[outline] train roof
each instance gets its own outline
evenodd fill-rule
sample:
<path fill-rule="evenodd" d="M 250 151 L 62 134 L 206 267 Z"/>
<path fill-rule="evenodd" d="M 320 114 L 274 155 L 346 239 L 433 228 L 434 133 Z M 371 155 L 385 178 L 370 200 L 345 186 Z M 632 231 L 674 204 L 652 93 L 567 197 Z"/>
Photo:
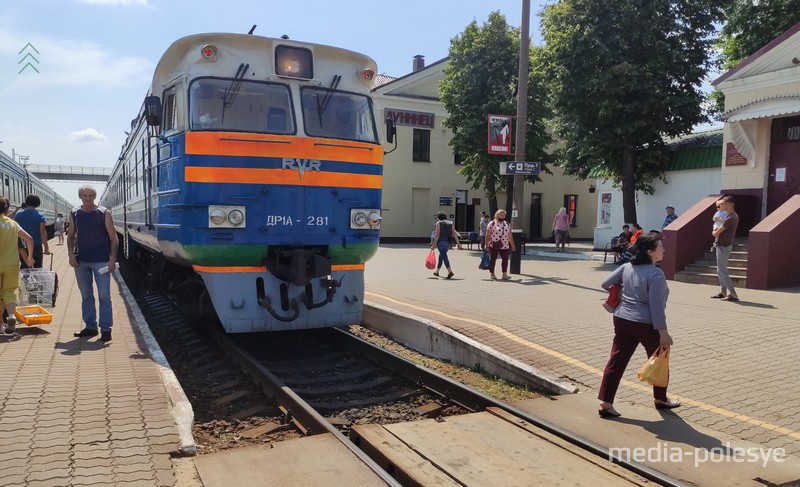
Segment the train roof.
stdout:
<path fill-rule="evenodd" d="M 317 55 L 328 57 L 337 56 L 358 65 L 364 69 L 371 69 L 377 73 L 377 66 L 374 60 L 368 56 L 357 52 L 332 46 L 278 38 L 272 38 L 248 34 L 228 33 L 202 33 L 188 36 L 178 39 L 169 46 L 158 63 L 154 74 L 151 93 L 159 94 L 165 85 L 180 75 L 201 76 L 206 74 L 220 76 L 220 66 L 228 67 L 232 78 L 240 62 L 250 62 L 250 69 L 253 78 L 263 80 L 274 77 L 273 51 L 275 44 L 307 48 Z M 235 48 L 264 52 L 264 56 L 257 59 L 245 59 L 240 54 L 234 55 L 231 50 Z M 208 61 L 201 56 L 201 48 L 208 44 L 216 46 L 218 50 L 216 61 Z"/>

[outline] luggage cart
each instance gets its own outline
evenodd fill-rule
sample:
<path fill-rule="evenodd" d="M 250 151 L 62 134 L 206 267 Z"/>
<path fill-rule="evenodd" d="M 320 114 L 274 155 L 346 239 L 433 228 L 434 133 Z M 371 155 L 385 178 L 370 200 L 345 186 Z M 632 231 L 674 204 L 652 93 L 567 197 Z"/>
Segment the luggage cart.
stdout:
<path fill-rule="evenodd" d="M 36 268 L 20 269 L 20 283 L 18 291 L 18 304 L 15 314 L 19 322 L 31 326 L 52 323 L 52 314 L 46 309 L 55 307 L 58 291 L 58 276 L 52 269 L 53 257 L 51 252 L 50 257 L 50 269 Z"/>

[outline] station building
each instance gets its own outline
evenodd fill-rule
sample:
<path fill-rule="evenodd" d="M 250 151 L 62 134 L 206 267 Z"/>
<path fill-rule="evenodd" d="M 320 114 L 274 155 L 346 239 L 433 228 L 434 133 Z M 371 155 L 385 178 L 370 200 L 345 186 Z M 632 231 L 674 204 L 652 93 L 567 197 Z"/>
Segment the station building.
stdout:
<path fill-rule="evenodd" d="M 800 226 L 800 22 L 783 34 L 716 79 L 712 84 L 725 94 L 724 124 L 719 175 L 719 189 L 711 196 L 699 199 L 677 220 L 665 230 L 665 246 L 675 248 L 674 252 L 667 252 L 662 267 L 669 279 L 695 258 L 708 232 L 708 217 L 714 212 L 713 204 L 718 194 L 733 195 L 736 199 L 736 211 L 740 218 L 738 231 L 739 247 L 746 250 L 746 288 L 765 289 L 800 285 L 800 234 L 797 230 Z"/>
<path fill-rule="evenodd" d="M 397 123 L 397 149 L 385 156 L 381 235 L 382 241 L 427 241 L 433 228 L 434 214 L 443 210 L 454 223 L 459 232 L 477 231 L 481 211 L 489 212 L 489 201 L 483 189 L 472 189 L 464 177 L 458 174 L 461 164 L 448 143 L 453 134 L 441 124 L 448 114 L 439 99 L 438 90 L 448 58 L 443 59 L 426 66 L 422 56 L 415 56 L 412 72 L 399 78 L 378 77 L 372 94 L 379 119 L 392 118 Z M 579 181 L 563 175 L 560 168 L 549 166 L 553 174 L 541 174 L 542 183 L 525 183 L 522 213 L 523 233 L 530 239 L 546 238 L 550 235 L 554 216 L 561 207 L 567 208 L 573 216 L 571 237 L 590 240 L 593 236 L 597 211 L 597 199 L 589 181 Z M 506 193 L 497 193 L 498 208 L 505 208 Z"/>

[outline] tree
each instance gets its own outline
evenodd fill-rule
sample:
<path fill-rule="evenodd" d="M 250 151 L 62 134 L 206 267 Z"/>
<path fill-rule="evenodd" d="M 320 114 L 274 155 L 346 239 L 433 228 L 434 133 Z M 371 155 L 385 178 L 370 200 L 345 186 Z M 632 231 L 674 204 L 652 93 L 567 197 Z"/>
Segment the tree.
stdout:
<path fill-rule="evenodd" d="M 481 27 L 474 20 L 457 36 L 451 40 L 449 59 L 439 89 L 440 98 L 448 114 L 442 124 L 454 133 L 449 143 L 456 153 L 462 155 L 463 165 L 459 172 L 475 190 L 483 187 L 489 199 L 491 214 L 498 210 L 496 192 L 506 190 L 508 198 L 506 205 L 508 211 L 512 201 L 513 177 L 500 177 L 499 162 L 509 160 L 509 156 L 489 155 L 487 147 L 487 119 L 489 114 L 508 115 L 516 114 L 516 97 L 518 73 L 519 30 L 509 26 L 504 16 L 498 12 L 492 12 Z M 526 140 L 526 153 L 529 159 L 543 162 L 542 171 L 549 172 L 545 164 L 551 157 L 544 151 L 552 141 L 543 122 L 547 117 L 545 87 L 533 69 L 528 81 L 528 114 Z M 535 66 L 538 58 L 533 48 L 531 66 Z M 525 179 L 531 182 L 542 181 L 537 175 Z M 514 130 L 519 129 L 514 122 Z"/>
<path fill-rule="evenodd" d="M 561 163 L 566 173 L 581 178 L 606 177 L 621 185 L 625 222 L 636 222 L 636 190 L 652 195 L 654 178 L 665 180 L 664 174 L 668 161 L 668 150 L 664 139 L 690 133 L 693 126 L 705 120 L 701 107 L 704 96 L 699 88 L 710 66 L 709 54 L 715 22 L 721 17 L 721 0 L 560 0 L 545 7 L 542 18 L 545 63 L 549 81 L 556 133 L 565 142 Z"/>
<path fill-rule="evenodd" d="M 752 0 L 733 0 L 725 10 L 726 24 L 722 27 L 716 46 L 719 51 L 719 65 L 726 70 L 735 66 L 748 56 L 756 52 L 800 21 L 800 0 L 760 0 L 756 2 Z M 716 90 L 710 94 L 712 113 L 718 117 L 724 112 L 724 96 L 721 91 Z"/>

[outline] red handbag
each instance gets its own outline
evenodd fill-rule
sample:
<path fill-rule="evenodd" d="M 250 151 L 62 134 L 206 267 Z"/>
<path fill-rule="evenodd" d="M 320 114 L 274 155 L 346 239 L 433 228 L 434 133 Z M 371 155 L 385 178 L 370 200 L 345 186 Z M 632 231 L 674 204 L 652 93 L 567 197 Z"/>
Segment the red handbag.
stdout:
<path fill-rule="evenodd" d="M 609 294 L 606 300 L 603 304 L 603 306 L 608 312 L 613 313 L 616 308 L 620 303 L 621 299 L 621 294 L 622 284 L 615 284 L 610 286 L 609 290 Z"/>

